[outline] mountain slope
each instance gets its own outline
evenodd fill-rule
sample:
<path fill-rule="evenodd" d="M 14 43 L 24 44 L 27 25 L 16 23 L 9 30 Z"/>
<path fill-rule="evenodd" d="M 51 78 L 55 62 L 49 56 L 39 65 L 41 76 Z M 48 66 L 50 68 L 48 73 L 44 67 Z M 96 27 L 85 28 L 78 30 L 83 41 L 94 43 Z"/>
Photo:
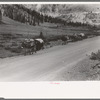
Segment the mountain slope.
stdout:
<path fill-rule="evenodd" d="M 65 25 L 67 21 L 67 23 L 71 22 L 75 23 L 79 22 L 78 23 L 93 25 L 100 25 L 100 5 L 94 4 L 95 5 L 81 4 L 26 4 L 23 5 L 3 5 L 4 13 L 4 15 L 9 17 L 10 18 L 14 20 L 21 21 L 19 22 L 26 23 L 32 25 L 41 25 L 39 24 L 44 22 L 55 23 L 59 23 Z"/>
<path fill-rule="evenodd" d="M 100 12 L 100 5 L 98 4 L 99 5 L 95 4 L 94 5 L 90 4 L 89 5 L 87 4 L 36 4 L 38 5 L 34 4 L 36 5 L 30 5 L 32 4 L 28 5 L 30 4 L 26 5 L 23 5 L 26 7 L 30 9 L 33 9 L 40 12 L 45 13 L 52 13 L 67 14 L 69 11 L 69 13 L 78 12 L 89 12 L 93 11 L 96 12 Z"/>
<path fill-rule="evenodd" d="M 100 21 L 99 15 L 100 17 L 99 13 L 100 15 L 100 5 L 98 4 L 39 4 L 35 5 L 23 5 L 28 8 L 33 9 L 43 14 L 49 15 L 55 17 L 57 17 L 66 21 L 76 22 L 87 23 L 93 25 L 99 25 L 100 23 L 99 19 Z"/>

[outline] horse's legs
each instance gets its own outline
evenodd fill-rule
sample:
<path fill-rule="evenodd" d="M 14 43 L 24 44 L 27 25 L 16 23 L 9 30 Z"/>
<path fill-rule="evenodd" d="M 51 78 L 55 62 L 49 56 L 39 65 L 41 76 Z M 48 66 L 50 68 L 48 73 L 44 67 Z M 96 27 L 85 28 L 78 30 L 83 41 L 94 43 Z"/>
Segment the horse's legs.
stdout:
<path fill-rule="evenodd" d="M 27 51 L 26 47 L 25 50 L 24 55 L 26 56 Z"/>
<path fill-rule="evenodd" d="M 32 51 L 30 47 L 28 51 L 29 55 L 33 54 L 32 53 Z"/>
<path fill-rule="evenodd" d="M 35 50 L 35 54 L 37 52 L 35 48 L 34 52 Z"/>
<path fill-rule="evenodd" d="M 36 48 L 34 46 L 33 53 L 35 52 L 36 54 Z"/>

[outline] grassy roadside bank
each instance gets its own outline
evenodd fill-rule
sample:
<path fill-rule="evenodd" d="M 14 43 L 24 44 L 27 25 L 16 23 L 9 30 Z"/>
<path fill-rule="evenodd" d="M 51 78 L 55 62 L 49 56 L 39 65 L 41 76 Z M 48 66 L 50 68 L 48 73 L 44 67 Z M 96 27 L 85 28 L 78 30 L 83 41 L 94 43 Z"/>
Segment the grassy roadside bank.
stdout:
<path fill-rule="evenodd" d="M 80 26 L 76 27 L 70 26 L 63 26 L 59 25 L 58 29 L 56 26 L 58 25 L 51 23 L 53 24 L 49 23 L 45 23 L 40 25 L 41 26 L 36 26 L 26 25 L 22 23 L 17 22 L 6 17 L 3 17 L 3 24 L 0 25 L 0 58 L 4 58 L 9 57 L 21 55 L 23 54 L 23 50 L 21 53 L 20 50 L 18 47 L 25 38 L 35 38 L 39 36 L 40 32 L 41 31 L 42 31 L 44 36 L 45 36 L 47 43 L 45 44 L 45 48 L 49 48 L 57 45 L 62 45 L 63 41 L 60 40 L 61 36 L 64 35 L 73 35 L 74 33 L 77 34 L 82 33 L 87 34 L 91 37 L 95 37 L 92 35 L 96 34 L 95 30 L 87 27 L 85 25 L 84 27 Z"/>
<path fill-rule="evenodd" d="M 80 61 L 75 65 L 68 68 L 70 69 L 63 71 L 65 72 L 63 72 L 61 77 L 58 77 L 58 79 L 60 79 L 62 81 L 96 81 L 94 80 L 99 81 L 100 79 L 100 61 L 98 60 L 91 60 L 90 57 L 86 56 L 86 58 L 81 61 Z"/>

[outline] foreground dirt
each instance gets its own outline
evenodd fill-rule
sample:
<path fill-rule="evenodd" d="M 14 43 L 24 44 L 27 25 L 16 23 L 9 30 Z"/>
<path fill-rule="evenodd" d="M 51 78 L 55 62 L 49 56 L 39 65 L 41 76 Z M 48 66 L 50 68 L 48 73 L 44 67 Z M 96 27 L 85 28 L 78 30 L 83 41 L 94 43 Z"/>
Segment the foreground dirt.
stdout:
<path fill-rule="evenodd" d="M 68 45 L 60 46 L 56 46 L 48 49 L 42 50 L 44 51 L 39 51 L 39 52 L 33 55 L 27 56 L 12 57 L 10 58 L 0 59 L 0 81 L 58 81 L 75 80 L 90 80 L 90 77 L 86 76 L 89 74 L 86 74 L 88 70 L 88 73 L 91 73 L 91 70 L 88 69 L 90 69 L 87 64 L 85 67 L 78 67 L 80 66 L 79 64 L 77 68 L 77 64 L 81 61 L 86 58 L 86 54 L 88 54 L 88 55 L 92 52 L 94 52 L 100 49 L 99 44 L 100 46 L 100 37 L 96 37 L 88 39 L 85 40 L 72 43 L 66 44 Z"/>
<path fill-rule="evenodd" d="M 88 57 L 84 59 L 76 64 L 77 65 L 70 66 L 70 68 L 60 73 L 61 76 L 59 76 L 59 75 L 55 78 L 59 80 L 59 78 L 61 82 L 61 80 L 64 81 L 77 81 L 75 80 L 80 81 L 92 81 L 96 80 L 96 81 L 100 80 L 100 67 L 96 66 L 99 64 L 100 66 L 100 61 L 96 60 L 94 61 L 89 59 L 89 57 Z"/>

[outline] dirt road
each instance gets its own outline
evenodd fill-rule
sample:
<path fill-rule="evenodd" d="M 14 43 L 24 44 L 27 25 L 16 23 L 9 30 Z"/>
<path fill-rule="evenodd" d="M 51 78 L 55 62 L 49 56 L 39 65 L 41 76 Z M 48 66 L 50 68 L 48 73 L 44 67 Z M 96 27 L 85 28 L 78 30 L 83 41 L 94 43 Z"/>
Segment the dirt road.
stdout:
<path fill-rule="evenodd" d="M 100 49 L 100 37 L 93 37 L 95 38 L 86 39 L 81 41 L 70 43 L 66 45 L 62 46 L 57 46 L 47 49 L 40 51 L 33 55 L 25 56 L 14 57 L 2 59 L 0 59 L 0 81 L 34 81 L 51 81 L 56 80 L 56 76 L 58 75 L 65 70 L 70 69 L 68 68 L 74 65 L 86 57 L 86 54 L 90 54 L 93 51 L 98 51 L 96 50 Z"/>

